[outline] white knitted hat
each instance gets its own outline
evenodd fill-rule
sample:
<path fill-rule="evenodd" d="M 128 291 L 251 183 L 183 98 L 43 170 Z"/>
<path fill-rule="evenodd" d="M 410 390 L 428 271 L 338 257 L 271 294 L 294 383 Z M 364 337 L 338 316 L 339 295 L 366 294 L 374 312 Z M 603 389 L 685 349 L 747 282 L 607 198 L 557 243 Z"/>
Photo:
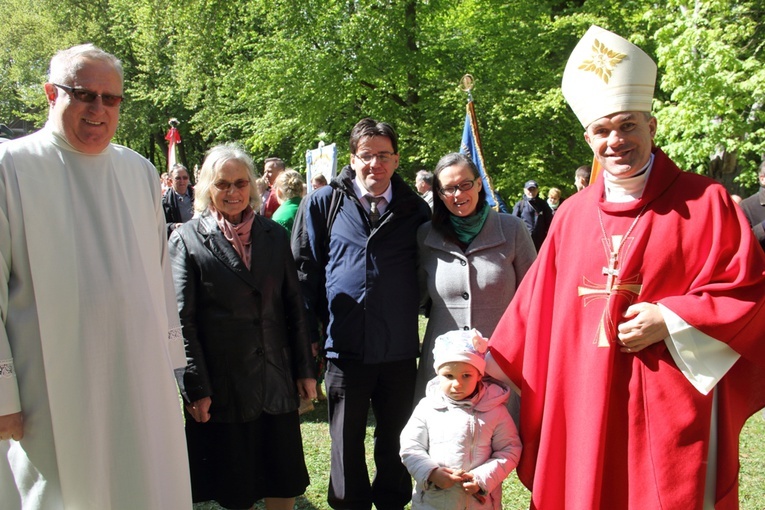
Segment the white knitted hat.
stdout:
<path fill-rule="evenodd" d="M 562 93 L 581 123 L 586 128 L 594 121 L 605 116 L 620 112 L 631 111 L 650 112 L 656 79 L 657 67 L 653 60 L 641 49 L 618 35 L 593 25 L 585 34 L 571 53 L 563 75 L 562 86 Z"/>
<path fill-rule="evenodd" d="M 469 331 L 459 330 L 448 332 L 436 338 L 433 350 L 434 358 L 434 368 L 436 373 L 443 364 L 451 362 L 465 362 L 472 365 L 483 375 L 485 371 L 485 355 L 487 350 L 488 344 L 486 340 L 477 330 L 474 329 Z"/>

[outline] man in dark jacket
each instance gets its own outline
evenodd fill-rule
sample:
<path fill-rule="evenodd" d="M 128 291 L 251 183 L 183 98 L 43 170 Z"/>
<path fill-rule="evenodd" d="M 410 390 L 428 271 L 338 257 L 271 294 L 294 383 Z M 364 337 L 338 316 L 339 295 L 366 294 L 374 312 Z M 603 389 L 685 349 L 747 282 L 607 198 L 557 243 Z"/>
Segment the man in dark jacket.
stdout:
<path fill-rule="evenodd" d="M 335 509 L 370 510 L 373 504 L 380 510 L 402 510 L 411 497 L 411 480 L 399 457 L 399 436 L 412 410 L 419 340 L 416 230 L 430 215 L 429 206 L 395 173 L 399 160 L 396 133 L 390 125 L 366 118 L 355 125 L 350 136 L 351 163 L 329 185 L 314 192 L 303 201 L 293 231 L 292 246 L 309 314 L 310 328 L 318 343 L 320 327 L 327 328 L 323 347 L 327 360 L 326 384 L 328 393 L 330 430 L 332 441 L 328 503 Z M 370 402 L 376 418 L 375 449 L 376 476 L 370 485 L 365 461 L 364 436 Z"/>
<path fill-rule="evenodd" d="M 530 180 L 525 183 L 524 190 L 524 198 L 517 202 L 513 210 L 513 214 L 522 219 L 526 225 L 530 233 L 536 249 L 538 253 L 549 229 L 553 214 L 551 209 L 545 200 L 538 197 L 538 186 L 535 180 Z"/>
<path fill-rule="evenodd" d="M 750 225 L 755 236 L 759 242 L 761 247 L 765 248 L 765 161 L 760 166 L 758 176 L 761 187 L 758 192 L 743 200 L 740 205 Z"/>
<path fill-rule="evenodd" d="M 194 195 L 194 191 L 190 184 L 189 174 L 185 166 L 176 163 L 171 169 L 169 177 L 171 181 L 172 187 L 166 191 L 162 199 L 162 204 L 165 216 L 168 238 L 175 229 L 192 218 L 194 213 L 193 207 Z"/>

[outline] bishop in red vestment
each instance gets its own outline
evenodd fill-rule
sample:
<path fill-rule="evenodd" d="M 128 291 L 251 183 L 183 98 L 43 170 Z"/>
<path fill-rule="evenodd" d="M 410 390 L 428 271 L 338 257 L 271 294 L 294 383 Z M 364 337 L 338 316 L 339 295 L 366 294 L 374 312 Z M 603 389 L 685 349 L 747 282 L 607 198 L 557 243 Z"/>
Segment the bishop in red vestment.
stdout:
<path fill-rule="evenodd" d="M 746 419 L 765 405 L 765 258 L 747 224 L 723 187 L 704 177 L 680 171 L 664 153 L 652 145 L 657 120 L 648 114 L 653 86 L 647 94 L 633 88 L 632 98 L 609 101 L 608 88 L 630 86 L 635 75 L 645 80 L 646 70 L 620 77 L 629 65 L 640 66 L 639 49 L 612 33 L 593 28 L 583 39 L 587 52 L 611 55 L 605 91 L 595 91 L 598 105 L 582 104 L 595 87 L 585 81 L 580 95 L 567 91 L 564 73 L 564 94 L 586 129 L 585 136 L 604 172 L 595 183 L 561 204 L 544 245 L 491 338 L 488 373 L 507 377 L 521 392 L 520 432 L 524 448 L 518 468 L 519 479 L 532 491 L 532 509 L 676 509 L 738 509 L 738 438 Z M 586 69 L 576 49 L 568 63 L 578 72 L 598 73 Z"/>

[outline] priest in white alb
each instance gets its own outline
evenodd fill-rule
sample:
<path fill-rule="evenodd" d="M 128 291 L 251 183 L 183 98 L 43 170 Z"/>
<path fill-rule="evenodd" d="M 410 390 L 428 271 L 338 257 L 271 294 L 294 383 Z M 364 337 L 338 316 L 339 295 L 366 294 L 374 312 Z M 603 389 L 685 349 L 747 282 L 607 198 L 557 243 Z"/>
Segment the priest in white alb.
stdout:
<path fill-rule="evenodd" d="M 563 76 L 562 93 L 585 129 L 584 137 L 602 171 L 592 184 L 560 205 L 546 241 L 491 338 L 487 373 L 510 382 L 521 391 L 520 433 L 524 449 L 516 472 L 532 492 L 532 509 L 603 510 L 621 509 L 729 510 L 738 509 L 738 436 L 746 419 L 765 404 L 765 256 L 730 196 L 721 185 L 705 177 L 681 171 L 654 142 L 658 121 L 650 114 L 657 67 L 647 54 L 620 36 L 593 26 L 573 50 Z"/>
<path fill-rule="evenodd" d="M 91 45 L 80 45 L 55 54 L 44 91 L 50 108 L 46 127 L 29 136 L 0 145 L 0 385 L 0 506 L 5 510 L 180 510 L 192 508 L 181 410 L 172 370 L 185 364 L 166 244 L 165 223 L 160 201 L 160 186 L 155 168 L 139 154 L 110 142 L 117 128 L 123 89 L 122 65 L 117 58 Z"/>

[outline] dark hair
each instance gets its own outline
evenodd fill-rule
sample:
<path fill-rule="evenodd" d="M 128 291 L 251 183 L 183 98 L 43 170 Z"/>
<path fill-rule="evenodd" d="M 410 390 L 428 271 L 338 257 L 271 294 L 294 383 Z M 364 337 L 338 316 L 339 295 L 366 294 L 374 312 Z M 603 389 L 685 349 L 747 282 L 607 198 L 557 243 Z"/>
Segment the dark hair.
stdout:
<path fill-rule="evenodd" d="M 370 118 L 364 118 L 357 123 L 352 130 L 350 136 L 349 146 L 351 154 L 355 154 L 359 143 L 362 138 L 379 136 L 380 137 L 385 137 L 389 139 L 393 148 L 393 153 L 398 155 L 398 137 L 392 126 L 386 123 L 377 121 Z"/>
<path fill-rule="evenodd" d="M 480 178 L 481 176 L 474 162 L 466 155 L 459 153 L 449 153 L 442 157 L 437 164 L 434 171 L 433 188 L 434 195 L 438 195 L 438 198 L 434 198 L 433 205 L 432 225 L 435 230 L 441 234 L 448 240 L 456 243 L 457 237 L 449 218 L 451 214 L 442 199 L 441 192 L 440 173 L 446 168 L 457 165 L 462 166 L 467 166 L 470 170 L 474 178 Z M 476 212 L 480 211 L 483 207 L 489 206 L 486 202 L 486 187 L 482 184 L 481 188 L 478 194 L 478 203 L 476 208 Z"/>
<path fill-rule="evenodd" d="M 273 162 L 277 168 L 280 168 L 281 170 L 285 170 L 286 166 L 284 162 L 281 158 L 275 157 L 269 157 L 264 160 L 264 169 L 266 164 Z"/>

